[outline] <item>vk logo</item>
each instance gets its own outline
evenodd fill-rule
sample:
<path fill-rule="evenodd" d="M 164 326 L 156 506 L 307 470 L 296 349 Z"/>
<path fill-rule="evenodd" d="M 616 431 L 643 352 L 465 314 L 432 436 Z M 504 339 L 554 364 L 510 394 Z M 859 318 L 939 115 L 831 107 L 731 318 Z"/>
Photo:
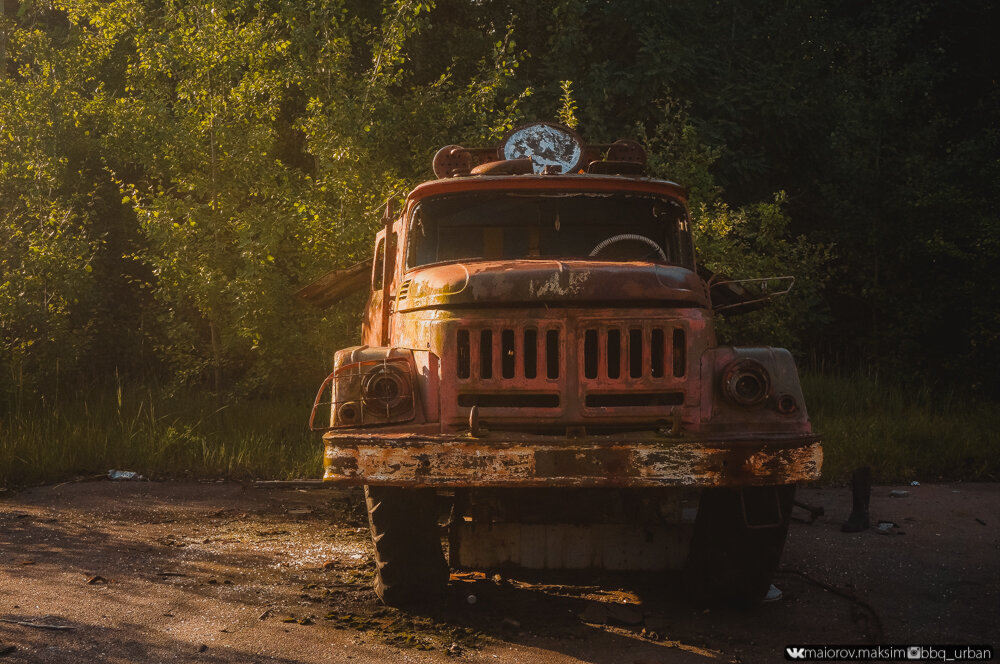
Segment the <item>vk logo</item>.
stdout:
<path fill-rule="evenodd" d="M 805 658 L 805 649 L 800 647 L 786 647 L 786 653 L 788 658 L 795 659 L 801 659 Z"/>

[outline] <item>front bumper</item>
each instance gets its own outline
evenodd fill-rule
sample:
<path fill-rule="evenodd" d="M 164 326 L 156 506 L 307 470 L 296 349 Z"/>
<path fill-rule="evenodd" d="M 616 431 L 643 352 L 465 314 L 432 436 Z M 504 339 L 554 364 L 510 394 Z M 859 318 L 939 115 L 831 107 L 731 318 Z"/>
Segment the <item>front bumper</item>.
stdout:
<path fill-rule="evenodd" d="M 363 484 L 423 487 L 530 487 L 534 486 L 617 487 L 702 487 L 789 484 L 820 479 L 822 448 L 818 435 L 763 435 L 721 439 L 668 438 L 651 433 L 625 434 L 574 438 L 497 432 L 476 439 L 466 434 L 429 434 L 383 430 L 373 431 L 332 431 L 325 434 L 324 480 L 340 484 Z"/>

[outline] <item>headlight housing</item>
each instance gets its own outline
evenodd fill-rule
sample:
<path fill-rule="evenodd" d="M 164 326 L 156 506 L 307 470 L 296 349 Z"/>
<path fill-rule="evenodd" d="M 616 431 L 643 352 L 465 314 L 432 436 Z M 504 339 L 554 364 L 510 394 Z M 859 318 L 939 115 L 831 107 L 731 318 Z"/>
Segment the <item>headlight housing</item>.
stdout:
<path fill-rule="evenodd" d="M 767 400 L 771 390 L 771 380 L 770 375 L 764 365 L 754 359 L 743 359 L 732 363 L 727 367 L 722 376 L 722 386 L 723 392 L 728 399 L 737 404 L 746 407 L 757 406 Z"/>
<path fill-rule="evenodd" d="M 408 421 L 414 418 L 415 410 L 415 401 L 411 363 L 404 359 L 383 359 L 385 360 L 353 363 L 341 366 L 334 372 L 331 427 L 356 426 Z"/>
<path fill-rule="evenodd" d="M 313 423 L 318 407 L 327 404 L 331 406 L 330 428 L 357 427 L 410 421 L 415 418 L 417 406 L 414 364 L 410 352 L 402 349 L 353 347 L 338 352 L 335 357 L 334 370 L 322 385 L 315 401 L 310 423 L 311 428 L 316 429 Z"/>

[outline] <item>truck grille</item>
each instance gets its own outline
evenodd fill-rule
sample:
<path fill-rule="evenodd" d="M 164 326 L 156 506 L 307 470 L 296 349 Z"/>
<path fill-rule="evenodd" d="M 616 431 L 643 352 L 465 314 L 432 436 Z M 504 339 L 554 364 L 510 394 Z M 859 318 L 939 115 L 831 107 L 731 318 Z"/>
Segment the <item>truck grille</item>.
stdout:
<path fill-rule="evenodd" d="M 577 351 L 577 360 L 580 366 L 580 376 L 584 383 L 593 382 L 657 383 L 685 377 L 687 362 L 687 336 L 684 327 L 659 326 L 642 323 L 620 326 L 584 322 L 577 333 L 581 339 Z M 565 352 L 560 328 L 533 327 L 519 329 L 511 327 L 493 328 L 458 328 L 456 338 L 457 357 L 455 365 L 456 377 L 463 380 L 500 381 L 517 379 L 526 381 L 559 379 Z"/>
<path fill-rule="evenodd" d="M 686 334 L 684 329 L 638 325 L 634 326 L 584 326 L 581 359 L 584 380 L 614 381 L 645 378 L 658 379 L 668 377 L 683 378 L 686 370 Z"/>
<path fill-rule="evenodd" d="M 561 353 L 560 342 L 560 330 L 532 327 L 519 330 L 510 328 L 492 329 L 480 329 L 460 328 L 457 332 L 456 344 L 457 350 L 456 374 L 459 379 L 475 378 L 481 381 L 508 380 L 517 378 L 529 381 L 540 379 L 554 380 L 559 378 Z"/>

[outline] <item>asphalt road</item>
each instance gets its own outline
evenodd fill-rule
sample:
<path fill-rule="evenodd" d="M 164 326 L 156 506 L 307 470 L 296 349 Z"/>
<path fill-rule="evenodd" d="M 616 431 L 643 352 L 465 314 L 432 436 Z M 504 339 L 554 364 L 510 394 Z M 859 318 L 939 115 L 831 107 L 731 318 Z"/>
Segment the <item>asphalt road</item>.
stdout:
<path fill-rule="evenodd" d="M 370 586 L 373 571 L 366 526 L 357 491 L 257 489 L 231 483 L 123 482 L 93 481 L 0 493 L 0 660 L 14 662 L 283 662 L 573 662 L 638 664 L 783 661 L 787 644 L 960 643 L 1000 643 L 1000 484 L 950 484 L 873 488 L 872 518 L 897 523 L 886 532 L 841 533 L 839 527 L 851 509 L 848 489 L 802 489 L 799 499 L 825 508 L 826 514 L 814 523 L 793 522 L 777 584 L 785 596 L 752 612 L 698 610 L 646 578 L 606 576 L 573 585 L 467 575 L 454 578 L 446 605 L 417 614 L 379 607 Z M 908 491 L 905 497 L 889 498 L 891 488 Z"/>

